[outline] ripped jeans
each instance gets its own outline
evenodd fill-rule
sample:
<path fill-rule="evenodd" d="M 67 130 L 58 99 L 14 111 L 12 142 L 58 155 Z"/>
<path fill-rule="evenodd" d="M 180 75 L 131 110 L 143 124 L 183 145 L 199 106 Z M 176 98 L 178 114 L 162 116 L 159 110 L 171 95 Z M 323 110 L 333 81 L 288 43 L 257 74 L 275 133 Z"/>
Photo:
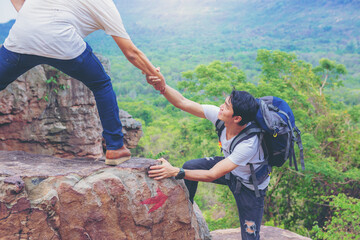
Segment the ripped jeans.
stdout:
<path fill-rule="evenodd" d="M 259 190 L 260 195 L 261 196 L 257 198 L 254 191 L 248 188 L 243 185 L 237 180 L 236 176 L 231 173 L 214 180 L 213 183 L 225 185 L 229 187 L 235 198 L 237 204 L 240 223 L 242 239 L 245 240 L 260 239 L 260 228 L 263 215 L 264 207 L 264 198 L 266 194 L 267 189 Z M 213 157 L 209 158 L 203 158 L 191 160 L 186 162 L 183 166 L 184 169 L 195 170 L 209 170 L 216 164 L 220 161 L 224 159 L 224 157 Z M 198 182 L 196 181 L 185 180 L 185 183 L 189 192 L 189 197 L 192 204 L 197 188 Z"/>

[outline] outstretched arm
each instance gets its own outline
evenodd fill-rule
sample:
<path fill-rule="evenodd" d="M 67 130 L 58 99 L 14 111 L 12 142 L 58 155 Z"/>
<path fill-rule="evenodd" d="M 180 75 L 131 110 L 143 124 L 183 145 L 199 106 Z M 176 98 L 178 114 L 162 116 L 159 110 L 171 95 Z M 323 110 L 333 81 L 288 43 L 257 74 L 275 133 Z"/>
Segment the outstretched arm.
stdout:
<path fill-rule="evenodd" d="M 180 93 L 176 90 L 167 85 L 165 85 L 165 87 L 162 93 L 168 101 L 176 107 L 180 109 L 198 117 L 205 118 L 206 118 L 202 106 L 198 103 L 190 100 L 186 98 Z M 160 81 L 160 79 L 156 76 L 148 76 L 147 74 L 147 79 L 148 83 L 153 85 Z"/>
<path fill-rule="evenodd" d="M 163 94 L 168 101 L 176 107 L 180 109 L 198 117 L 205 118 L 206 118 L 204 112 L 203 107 L 198 103 L 193 101 L 186 98 L 180 93 L 176 90 L 167 85 L 166 84 L 165 89 Z"/>
<path fill-rule="evenodd" d="M 112 36 L 114 40 L 117 44 L 125 56 L 133 65 L 139 69 L 144 73 L 147 75 L 157 76 L 161 80 L 154 84 L 155 89 L 158 90 L 163 91 L 165 87 L 165 80 L 162 74 L 158 71 L 156 69 L 144 54 L 135 46 L 131 40 L 122 38 L 117 36 Z"/>
<path fill-rule="evenodd" d="M 12 3 L 17 12 L 19 12 L 19 11 L 23 5 L 25 1 L 26 0 L 11 0 Z"/>
<path fill-rule="evenodd" d="M 209 170 L 189 170 L 185 169 L 185 179 L 193 181 L 211 182 L 223 176 L 239 166 L 235 164 L 227 158 L 226 158 L 221 161 L 217 163 L 214 167 Z M 180 169 L 172 166 L 169 162 L 162 158 L 158 160 L 163 164 L 150 167 L 149 176 L 156 180 L 160 180 L 165 178 L 174 177 L 179 173 Z"/>

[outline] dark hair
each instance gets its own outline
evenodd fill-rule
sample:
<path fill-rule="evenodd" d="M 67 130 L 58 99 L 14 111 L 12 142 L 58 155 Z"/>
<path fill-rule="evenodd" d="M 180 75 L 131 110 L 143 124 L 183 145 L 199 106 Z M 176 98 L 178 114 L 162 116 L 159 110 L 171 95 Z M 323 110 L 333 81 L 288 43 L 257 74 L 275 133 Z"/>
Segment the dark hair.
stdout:
<path fill-rule="evenodd" d="M 233 116 L 241 116 L 242 119 L 239 123 L 239 125 L 244 125 L 251 121 L 255 120 L 257 112 L 259 108 L 259 106 L 255 98 L 249 93 L 245 91 L 241 91 L 233 90 L 230 96 L 230 98 L 234 113 Z"/>

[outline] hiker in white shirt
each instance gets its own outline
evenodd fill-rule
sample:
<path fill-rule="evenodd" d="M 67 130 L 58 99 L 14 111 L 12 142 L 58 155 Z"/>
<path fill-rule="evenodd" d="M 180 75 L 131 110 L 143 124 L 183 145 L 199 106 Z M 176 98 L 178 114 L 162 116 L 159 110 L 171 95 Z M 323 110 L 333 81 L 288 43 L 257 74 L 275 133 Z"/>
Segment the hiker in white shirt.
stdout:
<path fill-rule="evenodd" d="M 154 84 L 155 90 L 164 91 L 165 81 L 162 74 L 158 72 L 144 54 L 134 45 L 125 29 L 120 15 L 113 0 L 10 0 L 18 12 L 16 20 L 0 50 L 0 91 L 4 90 L 7 86 L 28 70 L 40 64 L 48 64 L 58 69 L 72 77 L 84 83 L 94 93 L 103 129 L 103 135 L 106 142 L 106 164 L 116 165 L 131 158 L 131 154 L 123 142 L 122 124 L 119 118 L 119 111 L 115 94 L 113 90 L 110 77 L 106 73 L 101 63 L 93 53 L 91 48 L 83 39 L 92 32 L 101 29 L 111 36 L 128 60 L 145 74 L 158 76 L 161 80 Z"/>

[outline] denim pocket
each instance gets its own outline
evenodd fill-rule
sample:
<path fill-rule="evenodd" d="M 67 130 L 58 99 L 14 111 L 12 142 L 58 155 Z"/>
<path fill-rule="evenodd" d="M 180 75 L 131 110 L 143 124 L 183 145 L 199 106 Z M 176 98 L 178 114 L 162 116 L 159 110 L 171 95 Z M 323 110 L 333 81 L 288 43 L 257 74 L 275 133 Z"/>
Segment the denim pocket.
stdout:
<path fill-rule="evenodd" d="M 7 50 L 3 45 L 0 50 L 0 55 L 1 59 L 7 62 L 8 64 L 16 66 L 19 62 L 20 58 L 20 54 Z"/>

